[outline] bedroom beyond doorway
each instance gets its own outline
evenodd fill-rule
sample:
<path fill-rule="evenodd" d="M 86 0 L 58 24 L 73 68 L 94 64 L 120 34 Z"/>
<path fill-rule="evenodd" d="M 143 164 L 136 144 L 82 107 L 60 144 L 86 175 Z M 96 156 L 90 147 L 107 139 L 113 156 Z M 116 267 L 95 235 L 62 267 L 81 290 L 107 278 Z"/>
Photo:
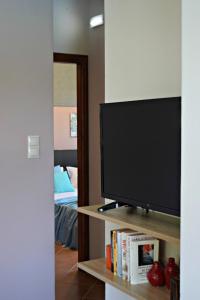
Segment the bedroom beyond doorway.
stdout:
<path fill-rule="evenodd" d="M 65 247 L 76 250 L 78 249 L 78 216 L 77 212 L 78 194 L 78 173 L 77 150 L 77 79 L 76 72 L 77 74 L 76 64 L 54 63 L 54 190 L 55 212 L 55 241 Z"/>
<path fill-rule="evenodd" d="M 87 56 L 55 53 L 54 56 L 54 148 L 54 190 L 55 214 L 56 270 L 65 268 L 65 274 L 62 274 L 66 280 L 71 267 L 71 262 L 76 266 L 78 261 L 88 260 L 89 256 L 89 229 L 88 218 L 77 214 L 77 206 L 88 205 L 88 180 L 89 176 L 88 171 L 88 117 Z M 61 265 L 58 259 L 58 251 L 63 254 L 63 260 Z M 56 277 L 56 294 L 59 294 L 59 285 Z M 76 267 L 76 272 L 80 272 Z"/>

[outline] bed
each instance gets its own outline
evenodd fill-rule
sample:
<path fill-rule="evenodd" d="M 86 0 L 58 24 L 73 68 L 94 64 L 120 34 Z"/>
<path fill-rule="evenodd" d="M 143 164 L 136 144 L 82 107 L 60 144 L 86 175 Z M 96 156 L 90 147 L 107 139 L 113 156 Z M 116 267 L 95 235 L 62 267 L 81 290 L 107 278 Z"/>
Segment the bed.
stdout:
<path fill-rule="evenodd" d="M 72 249 L 77 249 L 78 245 L 78 215 L 77 211 L 78 191 L 76 185 L 74 191 L 68 192 L 64 192 L 54 193 L 55 213 L 55 241 L 61 243 L 64 247 L 68 247 Z M 75 169 L 77 164 L 76 161 L 76 150 L 62 150 L 58 152 L 60 153 L 54 151 L 54 164 L 55 166 L 59 165 L 63 167 L 64 170 L 66 170 L 66 167 L 69 166 L 73 169 Z M 68 167 L 68 174 L 72 184 L 73 181 L 71 176 L 70 178 L 70 170 Z"/>

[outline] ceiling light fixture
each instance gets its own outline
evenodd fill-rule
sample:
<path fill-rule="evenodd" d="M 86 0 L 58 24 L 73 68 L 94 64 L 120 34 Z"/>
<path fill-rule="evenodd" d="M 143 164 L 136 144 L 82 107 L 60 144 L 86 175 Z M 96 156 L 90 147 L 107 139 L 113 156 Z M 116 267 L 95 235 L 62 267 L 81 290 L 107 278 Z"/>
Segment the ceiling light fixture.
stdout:
<path fill-rule="evenodd" d="M 104 24 L 103 16 L 102 14 L 100 15 L 95 16 L 90 19 L 90 28 L 93 28 Z"/>

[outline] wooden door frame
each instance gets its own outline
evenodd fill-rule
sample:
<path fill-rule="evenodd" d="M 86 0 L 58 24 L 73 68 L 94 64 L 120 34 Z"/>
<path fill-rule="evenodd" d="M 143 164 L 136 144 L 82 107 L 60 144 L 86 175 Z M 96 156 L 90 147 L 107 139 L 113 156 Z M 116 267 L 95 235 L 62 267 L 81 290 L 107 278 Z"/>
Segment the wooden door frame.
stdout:
<path fill-rule="evenodd" d="M 71 63 L 77 65 L 77 118 L 78 122 L 77 135 L 77 141 L 78 151 L 77 155 L 78 159 L 78 206 L 84 206 L 89 205 L 89 162 L 88 155 L 89 157 L 88 134 L 88 56 L 84 55 L 66 54 L 58 53 L 54 53 L 54 63 Z M 78 214 L 78 261 L 80 262 L 89 259 L 89 218 L 82 214 Z"/>

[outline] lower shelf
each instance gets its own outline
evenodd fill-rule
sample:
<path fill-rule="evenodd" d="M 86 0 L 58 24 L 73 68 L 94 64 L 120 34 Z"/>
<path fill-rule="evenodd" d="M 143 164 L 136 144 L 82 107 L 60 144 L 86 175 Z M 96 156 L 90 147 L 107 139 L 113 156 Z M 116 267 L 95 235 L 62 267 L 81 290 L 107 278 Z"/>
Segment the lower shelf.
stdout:
<path fill-rule="evenodd" d="M 128 282 L 116 276 L 110 271 L 106 268 L 105 259 L 103 258 L 99 258 L 101 259 L 98 259 L 82 262 L 78 264 L 79 269 L 80 269 L 88 273 L 102 281 L 111 285 L 131 296 L 136 298 L 138 300 L 169 300 L 170 298 L 170 294 L 168 290 L 164 287 L 153 287 L 149 284 L 148 283 L 144 284 L 132 285 Z"/>

